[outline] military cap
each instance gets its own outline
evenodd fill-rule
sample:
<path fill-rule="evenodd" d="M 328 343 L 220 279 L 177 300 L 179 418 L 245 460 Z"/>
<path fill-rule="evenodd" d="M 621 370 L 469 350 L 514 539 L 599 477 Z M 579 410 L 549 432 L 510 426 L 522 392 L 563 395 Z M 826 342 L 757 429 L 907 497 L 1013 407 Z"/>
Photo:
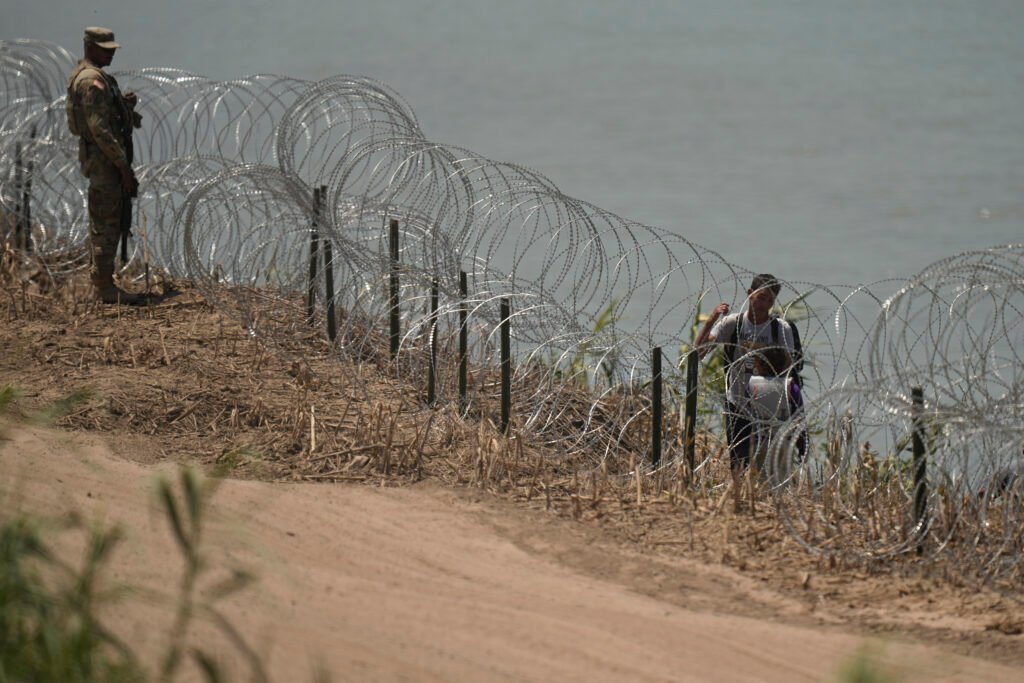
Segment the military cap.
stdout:
<path fill-rule="evenodd" d="M 99 27 L 86 27 L 84 33 L 84 42 L 95 44 L 102 48 L 109 49 L 115 49 L 121 46 L 114 41 L 114 33 L 110 29 Z"/>

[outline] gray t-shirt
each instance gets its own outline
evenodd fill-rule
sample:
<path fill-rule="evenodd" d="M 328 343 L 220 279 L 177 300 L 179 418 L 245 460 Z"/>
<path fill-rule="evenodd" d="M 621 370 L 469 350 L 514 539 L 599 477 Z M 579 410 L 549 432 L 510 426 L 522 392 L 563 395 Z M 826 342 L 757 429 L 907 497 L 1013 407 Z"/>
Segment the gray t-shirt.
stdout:
<path fill-rule="evenodd" d="M 749 318 L 746 311 L 725 315 L 714 325 L 709 336 L 709 343 L 726 344 L 731 343 L 737 323 L 740 324 L 738 342 L 740 348 L 736 354 L 737 361 L 727 368 L 727 400 L 734 405 L 741 405 L 745 402 L 747 381 L 753 373 L 754 356 L 745 354 L 754 349 L 772 346 L 783 346 L 792 356 L 794 349 L 792 331 L 788 323 L 779 319 L 779 340 L 772 339 L 771 319 L 760 324 L 754 324 Z"/>

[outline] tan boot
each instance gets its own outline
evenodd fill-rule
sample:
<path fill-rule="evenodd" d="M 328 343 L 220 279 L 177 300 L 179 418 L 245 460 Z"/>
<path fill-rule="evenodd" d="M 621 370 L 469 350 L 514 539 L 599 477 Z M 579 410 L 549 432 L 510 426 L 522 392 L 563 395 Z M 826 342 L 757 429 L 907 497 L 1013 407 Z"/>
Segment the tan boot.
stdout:
<path fill-rule="evenodd" d="M 107 304 L 140 305 L 146 303 L 146 297 L 126 292 L 116 287 L 113 281 L 113 275 L 112 271 L 102 271 L 92 276 L 92 283 L 95 297 L 102 302 Z"/>

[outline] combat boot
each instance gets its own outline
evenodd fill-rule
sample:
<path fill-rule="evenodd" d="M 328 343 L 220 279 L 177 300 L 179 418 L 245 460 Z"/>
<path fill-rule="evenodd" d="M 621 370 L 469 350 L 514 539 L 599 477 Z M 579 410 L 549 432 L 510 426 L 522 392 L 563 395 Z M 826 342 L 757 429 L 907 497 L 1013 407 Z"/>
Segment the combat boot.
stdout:
<path fill-rule="evenodd" d="M 146 303 L 146 297 L 126 292 L 116 287 L 113 281 L 113 273 L 112 272 L 101 272 L 97 273 L 92 276 L 92 283 L 95 297 L 102 302 L 108 304 L 138 305 L 142 305 Z"/>

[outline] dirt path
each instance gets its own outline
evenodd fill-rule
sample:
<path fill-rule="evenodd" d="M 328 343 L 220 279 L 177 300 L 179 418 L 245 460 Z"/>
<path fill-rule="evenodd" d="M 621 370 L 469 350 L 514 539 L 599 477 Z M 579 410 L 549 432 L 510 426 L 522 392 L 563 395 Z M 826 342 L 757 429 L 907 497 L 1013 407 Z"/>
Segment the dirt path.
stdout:
<path fill-rule="evenodd" d="M 832 681 L 836 670 L 864 644 L 864 638 L 823 628 L 810 628 L 686 608 L 638 593 L 627 586 L 577 572 L 551 557 L 602 552 L 572 534 L 534 532 L 537 523 L 511 507 L 498 510 L 433 485 L 391 490 L 341 485 L 280 484 L 227 480 L 213 498 L 207 556 L 213 581 L 229 567 L 247 567 L 258 575 L 258 583 L 226 604 L 224 610 L 263 658 L 274 681 L 310 681 L 319 665 L 338 681 L 525 680 L 596 681 Z M 8 427 L 0 448 L 4 502 L 45 514 L 75 511 L 124 526 L 128 536 L 115 557 L 117 581 L 173 592 L 182 564 L 165 521 L 154 504 L 153 481 L 159 469 L 115 458 L 101 437 L 25 427 Z M 872 654 L 907 680 L 990 681 L 1021 680 L 1023 671 L 920 646 L 875 642 Z M 152 601 L 130 599 L 111 610 L 108 619 L 145 652 L 157 652 L 163 645 L 171 610 Z M 714 605 L 714 579 L 691 584 L 694 605 Z M 232 658 L 224 641 L 201 630 L 195 640 Z M 620 568 L 628 558 L 608 558 Z"/>

